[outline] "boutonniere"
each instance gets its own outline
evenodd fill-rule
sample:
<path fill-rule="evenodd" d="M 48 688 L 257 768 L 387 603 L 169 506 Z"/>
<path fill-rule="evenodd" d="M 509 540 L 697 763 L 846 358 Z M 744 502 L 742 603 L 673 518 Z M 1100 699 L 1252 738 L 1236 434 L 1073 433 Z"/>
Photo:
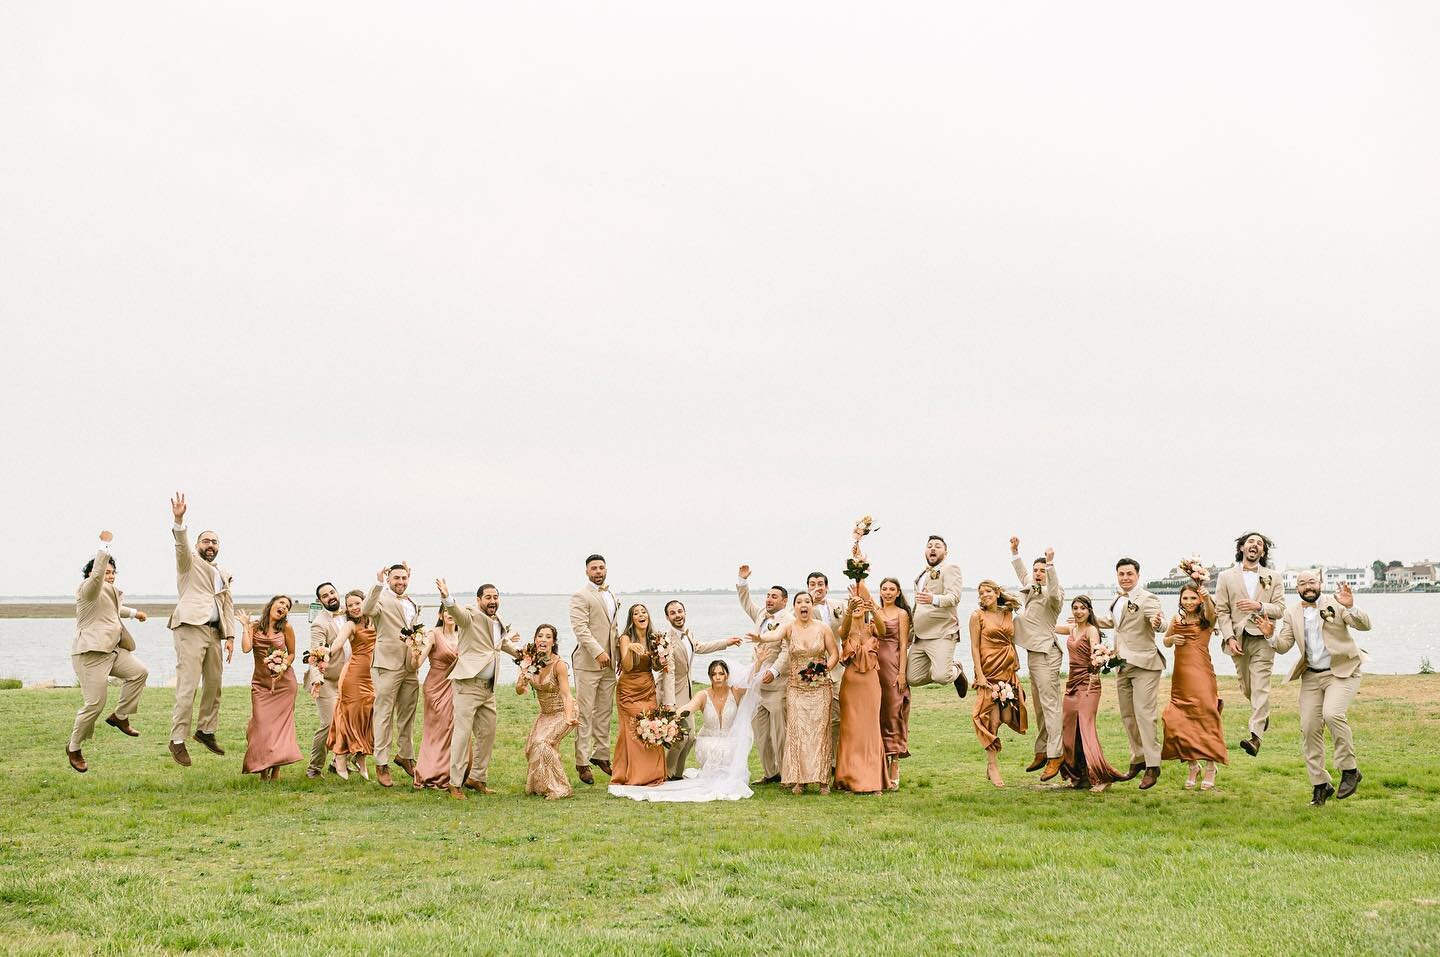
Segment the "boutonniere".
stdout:
<path fill-rule="evenodd" d="M 937 581 L 940 579 L 941 575 L 938 569 L 932 569 L 929 573 L 929 578 L 933 581 Z"/>
<path fill-rule="evenodd" d="M 1273 577 L 1266 575 L 1259 576 L 1259 584 L 1263 587 L 1268 589 L 1271 585 L 1273 581 Z"/>
<path fill-rule="evenodd" d="M 1038 596 L 1043 592 L 1043 585 L 1039 583 L 1035 583 L 1030 586 L 1029 590 L 1031 594 Z"/>
<path fill-rule="evenodd" d="M 1321 610 L 1320 615 L 1323 620 L 1327 622 L 1331 622 L 1335 620 L 1336 614 L 1334 607 L 1327 607 Z"/>
<path fill-rule="evenodd" d="M 1135 612 L 1139 611 L 1139 606 L 1133 601 L 1127 600 L 1126 607 L 1127 611 Z"/>
<path fill-rule="evenodd" d="M 779 627 L 778 622 L 773 619 L 766 622 L 764 630 L 768 632 L 776 629 Z"/>

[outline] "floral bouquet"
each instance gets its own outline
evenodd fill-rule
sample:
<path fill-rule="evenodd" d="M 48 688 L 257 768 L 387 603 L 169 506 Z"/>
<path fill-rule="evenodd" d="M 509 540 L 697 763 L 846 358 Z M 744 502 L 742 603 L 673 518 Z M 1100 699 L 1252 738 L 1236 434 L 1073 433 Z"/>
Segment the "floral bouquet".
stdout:
<path fill-rule="evenodd" d="M 650 641 L 650 652 L 652 659 L 652 665 L 655 671 L 666 671 L 670 670 L 673 654 L 673 647 L 669 635 L 665 633 L 653 635 Z"/>
<path fill-rule="evenodd" d="M 413 622 L 407 627 L 402 627 L 400 631 L 401 638 L 405 645 L 408 653 L 419 647 L 426 632 L 417 606 L 417 613 Z"/>
<path fill-rule="evenodd" d="M 272 651 L 263 658 L 262 662 L 273 676 L 277 676 L 283 673 L 288 667 L 285 649 L 282 647 Z"/>
<path fill-rule="evenodd" d="M 992 696 L 1002 713 L 1007 709 L 1016 708 L 1019 703 L 1017 688 L 1011 683 L 1004 680 L 993 682 Z"/>
<path fill-rule="evenodd" d="M 799 669 L 797 676 L 803 684 L 812 685 L 828 677 L 828 671 L 823 661 L 812 660 Z"/>
<path fill-rule="evenodd" d="M 540 674 L 550 663 L 552 659 L 551 655 L 541 656 L 536 650 L 533 644 L 527 646 L 522 657 L 519 662 L 524 673 L 531 678 L 538 678 Z"/>
<path fill-rule="evenodd" d="M 1123 658 L 1119 657 L 1115 649 L 1103 643 L 1091 647 L 1091 669 L 1106 675 L 1112 671 L 1117 671 L 1127 663 Z"/>
<path fill-rule="evenodd" d="M 861 550 L 859 544 L 863 537 L 878 529 L 870 515 L 864 515 L 855 524 L 852 531 L 853 544 L 852 549 L 852 555 L 846 562 L 845 577 L 858 583 L 868 577 L 870 563 Z"/>
<path fill-rule="evenodd" d="M 1199 583 L 1204 584 L 1210 580 L 1210 573 L 1208 568 L 1198 556 L 1194 556 L 1187 558 L 1182 558 L 1177 565 L 1181 574 L 1191 578 Z"/>
<path fill-rule="evenodd" d="M 672 708 L 664 706 L 643 711 L 634 718 L 634 728 L 637 739 L 645 746 L 670 749 L 681 743 L 687 737 L 687 731 L 679 714 Z"/>

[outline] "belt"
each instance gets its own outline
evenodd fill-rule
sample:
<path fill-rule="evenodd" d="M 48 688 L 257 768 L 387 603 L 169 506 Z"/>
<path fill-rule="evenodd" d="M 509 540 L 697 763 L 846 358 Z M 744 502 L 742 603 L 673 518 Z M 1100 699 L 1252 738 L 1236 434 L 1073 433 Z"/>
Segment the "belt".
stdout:
<path fill-rule="evenodd" d="M 1329 668 L 1320 668 L 1322 669 L 1312 668 L 1307 666 L 1306 671 L 1309 673 L 1328 673 L 1332 670 Z"/>

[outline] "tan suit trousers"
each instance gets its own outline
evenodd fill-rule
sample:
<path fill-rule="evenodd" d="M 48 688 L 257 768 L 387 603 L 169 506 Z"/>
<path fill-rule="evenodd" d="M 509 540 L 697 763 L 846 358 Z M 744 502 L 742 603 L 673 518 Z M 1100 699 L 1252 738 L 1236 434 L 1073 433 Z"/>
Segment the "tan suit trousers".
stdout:
<path fill-rule="evenodd" d="M 171 742 L 183 742 L 189 738 L 194 701 L 198 687 L 200 699 L 196 730 L 213 735 L 218 725 L 224 662 L 220 633 L 216 627 L 209 625 L 178 624 L 172 631 L 177 660 L 176 673 L 176 696 L 172 719 Z"/>
<path fill-rule="evenodd" d="M 611 758 L 610 734 L 615 698 L 617 677 L 614 671 L 608 668 L 599 671 L 581 670 L 577 668 L 575 672 L 578 722 L 575 750 L 575 766 L 587 766 L 591 759 L 607 761 Z"/>
<path fill-rule="evenodd" d="M 83 698 L 83 703 L 77 714 L 69 744 L 69 751 L 80 750 L 82 743 L 91 737 L 97 719 L 106 704 L 109 678 L 112 674 L 124 681 L 114 714 L 119 718 L 127 718 L 135 713 L 148 676 L 148 670 L 144 664 L 127 650 L 117 648 L 114 652 L 93 651 L 72 655 L 72 663 Z"/>
<path fill-rule="evenodd" d="M 1132 764 L 1142 763 L 1147 767 L 1159 768 L 1161 764 L 1161 740 L 1158 733 L 1160 671 L 1144 670 L 1129 664 L 1120 669 L 1117 680 L 1117 691 L 1120 711 L 1129 742 Z"/>
<path fill-rule="evenodd" d="M 752 722 L 752 730 L 765 778 L 780 776 L 786 737 L 785 716 L 785 695 L 787 678 L 777 675 L 769 685 L 761 685 L 760 695 Z"/>
<path fill-rule="evenodd" d="M 1027 651 L 1027 668 L 1030 677 L 1034 704 L 1033 711 L 1036 723 L 1036 735 L 1033 752 L 1038 756 L 1043 753 L 1048 759 L 1057 759 L 1063 756 L 1063 689 L 1060 675 L 1062 656 L 1058 646 L 1052 646 L 1048 652 Z"/>
<path fill-rule="evenodd" d="M 1327 671 L 1319 673 L 1306 671 L 1302 676 L 1299 698 L 1299 713 L 1303 752 L 1311 785 L 1331 783 L 1331 777 L 1326 769 L 1324 746 L 1324 731 L 1329 729 L 1333 745 L 1335 768 L 1340 771 L 1353 770 L 1357 765 L 1347 713 L 1350 705 L 1359 690 L 1361 675 L 1358 671 L 1347 678 L 1341 678 Z"/>
<path fill-rule="evenodd" d="M 687 730 L 687 736 L 681 744 L 667 751 L 666 756 L 667 776 L 673 778 L 682 776 L 689 756 L 695 745 L 695 727 L 693 717 L 684 718 L 684 724 Z M 675 706 L 677 710 L 685 707 L 693 693 L 693 688 L 685 678 L 677 677 L 679 683 L 675 689 Z"/>
<path fill-rule="evenodd" d="M 318 695 L 315 700 L 318 721 L 319 725 L 312 740 L 308 769 L 323 771 L 327 752 L 327 739 L 336 703 L 338 699 L 338 680 L 326 678 L 321 681 Z"/>
<path fill-rule="evenodd" d="M 404 668 L 388 669 L 373 667 L 372 674 L 375 696 L 372 715 L 376 765 L 389 765 L 392 755 L 408 760 L 414 760 L 413 728 L 419 697 L 419 682 L 415 673 Z M 398 747 L 394 744 L 398 729 Z"/>
<path fill-rule="evenodd" d="M 1233 657 L 1241 691 L 1251 704 L 1251 716 L 1249 722 L 1249 732 L 1257 737 L 1262 737 L 1268 724 L 1270 709 L 1269 699 L 1275 651 L 1263 637 L 1246 634 L 1241 636 L 1242 654 Z"/>
<path fill-rule="evenodd" d="M 907 683 L 911 686 L 920 686 L 933 683 L 949 683 L 954 681 L 961 670 L 954 658 L 957 638 L 936 638 L 932 639 L 918 639 L 912 642 L 909 648 L 907 666 Z"/>
<path fill-rule="evenodd" d="M 494 689 L 492 681 L 476 676 L 450 681 L 453 699 L 453 720 L 450 750 L 450 786 L 463 787 L 467 777 L 479 783 L 486 783 L 496 733 L 497 715 Z"/>

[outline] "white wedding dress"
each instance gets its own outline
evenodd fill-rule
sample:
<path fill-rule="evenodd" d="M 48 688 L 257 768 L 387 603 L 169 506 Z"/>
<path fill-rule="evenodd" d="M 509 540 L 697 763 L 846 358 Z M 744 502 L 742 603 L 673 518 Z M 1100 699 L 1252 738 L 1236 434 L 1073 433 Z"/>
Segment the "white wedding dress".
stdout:
<path fill-rule="evenodd" d="M 749 786 L 749 756 L 753 738 L 752 721 L 759 699 L 759 690 L 738 685 L 742 693 L 738 703 L 733 694 L 727 696 L 722 712 L 717 714 L 709 693 L 705 694 L 703 712 L 704 722 L 696 738 L 695 752 L 700 765 L 699 769 L 688 769 L 683 780 L 666 782 L 651 786 L 610 785 L 608 791 L 613 795 L 642 801 L 695 803 L 750 798 L 753 793 Z"/>

